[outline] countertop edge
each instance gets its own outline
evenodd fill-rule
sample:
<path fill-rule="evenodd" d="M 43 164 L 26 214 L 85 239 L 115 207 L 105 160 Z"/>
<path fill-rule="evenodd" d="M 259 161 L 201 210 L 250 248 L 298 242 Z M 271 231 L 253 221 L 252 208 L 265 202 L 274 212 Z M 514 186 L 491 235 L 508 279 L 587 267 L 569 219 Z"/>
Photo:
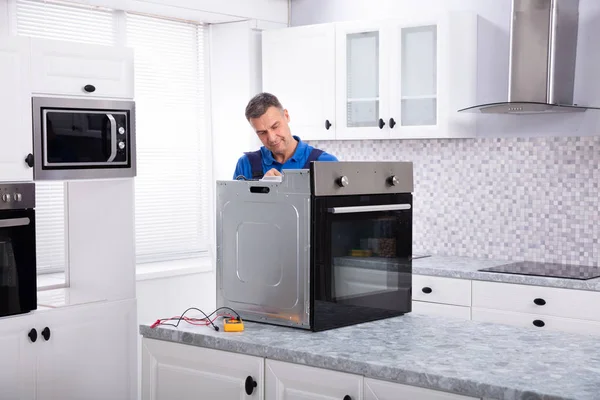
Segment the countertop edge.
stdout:
<path fill-rule="evenodd" d="M 399 368 L 389 367 L 375 363 L 365 363 L 327 356 L 316 355 L 297 350 L 287 350 L 280 356 L 277 347 L 258 344 L 242 343 L 200 334 L 161 328 L 152 328 L 148 325 L 141 324 L 138 331 L 144 338 L 167 341 L 184 345 L 188 345 L 264 358 L 274 360 L 358 375 L 368 378 L 461 395 L 483 398 L 495 398 L 499 399 L 514 398 L 522 399 L 529 398 L 532 394 L 544 398 L 550 395 L 535 393 L 527 389 L 511 388 L 464 379 L 460 379 L 421 371 Z M 577 400 L 572 398 L 549 396 L 554 400 Z M 465 388 L 459 392 L 453 389 L 457 387 Z M 422 382 L 428 382 L 425 387 Z"/>

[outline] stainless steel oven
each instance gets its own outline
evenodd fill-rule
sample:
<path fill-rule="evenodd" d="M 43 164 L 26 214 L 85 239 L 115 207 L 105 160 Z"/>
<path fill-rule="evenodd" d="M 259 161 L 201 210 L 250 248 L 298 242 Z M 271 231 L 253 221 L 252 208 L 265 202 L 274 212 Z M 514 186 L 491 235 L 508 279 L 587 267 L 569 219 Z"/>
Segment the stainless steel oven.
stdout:
<path fill-rule="evenodd" d="M 217 187 L 217 305 L 232 307 L 248 320 L 320 331 L 404 314 L 411 311 L 412 285 L 412 193 L 413 187 L 412 162 L 313 162 L 309 170 L 286 170 L 282 179 L 267 179 L 259 181 L 218 181 Z"/>
<path fill-rule="evenodd" d="M 28 156 L 26 162 L 34 168 L 34 176 L 36 180 L 59 180 L 132 177 L 136 175 L 135 116 L 135 105 L 133 101 L 119 100 L 81 99 L 50 97 L 32 97 L 34 154 Z"/>
<path fill-rule="evenodd" d="M 35 188 L 33 182 L 24 182 L 22 183 L 0 183 L 0 317 L 28 312 L 37 308 L 36 252 L 35 221 Z"/>

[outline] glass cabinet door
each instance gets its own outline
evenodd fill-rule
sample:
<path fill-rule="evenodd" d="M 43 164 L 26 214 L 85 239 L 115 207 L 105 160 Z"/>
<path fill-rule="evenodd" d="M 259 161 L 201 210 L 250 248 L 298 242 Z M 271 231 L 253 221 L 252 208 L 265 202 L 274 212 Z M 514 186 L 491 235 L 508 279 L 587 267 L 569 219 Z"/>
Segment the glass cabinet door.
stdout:
<path fill-rule="evenodd" d="M 342 132 L 338 132 L 338 137 L 347 138 L 372 138 L 383 137 L 388 134 L 385 128 L 386 100 L 385 85 L 386 51 L 384 45 L 384 37 L 380 26 L 371 24 L 344 23 L 336 27 L 336 44 L 337 96 L 338 124 L 342 124 Z"/>
<path fill-rule="evenodd" d="M 410 128 L 418 128 L 421 133 L 424 128 L 437 126 L 439 117 L 438 104 L 438 28 L 436 23 L 413 26 L 399 26 L 393 30 L 394 36 L 391 89 L 393 94 L 391 99 L 390 124 L 392 131 L 392 137 L 402 137 L 401 131 Z"/>

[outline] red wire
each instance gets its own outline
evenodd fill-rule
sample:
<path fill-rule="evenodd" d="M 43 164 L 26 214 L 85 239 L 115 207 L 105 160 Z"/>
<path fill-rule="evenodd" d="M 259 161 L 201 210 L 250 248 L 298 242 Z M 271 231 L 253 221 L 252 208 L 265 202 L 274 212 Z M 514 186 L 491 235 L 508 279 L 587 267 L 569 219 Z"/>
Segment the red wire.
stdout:
<path fill-rule="evenodd" d="M 207 326 L 211 324 L 220 317 L 226 316 L 233 319 L 237 318 L 232 315 L 227 313 L 218 314 L 211 320 L 207 320 L 207 318 L 195 318 L 176 316 L 169 318 L 165 318 L 156 320 L 151 326 L 152 329 L 166 322 L 171 321 L 178 320 L 182 320 L 192 325 L 199 326 Z"/>

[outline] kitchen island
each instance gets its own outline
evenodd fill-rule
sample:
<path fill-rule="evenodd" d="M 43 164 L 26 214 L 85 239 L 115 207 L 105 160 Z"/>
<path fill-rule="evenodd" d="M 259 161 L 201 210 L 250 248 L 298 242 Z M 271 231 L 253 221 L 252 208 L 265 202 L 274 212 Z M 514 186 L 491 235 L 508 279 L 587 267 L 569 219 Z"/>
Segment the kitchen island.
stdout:
<path fill-rule="evenodd" d="M 446 393 L 485 399 L 522 400 L 546 399 L 559 400 L 575 399 L 580 400 L 600 399 L 600 343 L 597 338 L 569 333 L 527 329 L 483 322 L 410 314 L 402 316 L 323 332 L 313 333 L 295 329 L 246 322 L 245 331 L 240 333 L 229 333 L 183 323 L 177 328 L 140 325 L 140 332 L 143 336 L 143 388 L 144 398 L 160 398 L 149 393 L 160 393 L 158 373 L 168 375 L 152 355 L 151 344 L 170 342 L 181 348 L 203 348 L 215 350 L 222 355 L 235 353 L 254 357 L 258 360 L 281 362 L 350 374 L 361 378 L 360 394 L 350 398 L 354 400 L 359 398 L 376 399 L 363 390 L 371 382 L 386 381 Z M 254 381 L 260 399 L 287 398 L 283 396 L 270 396 L 268 378 L 274 372 L 263 366 Z M 265 368 L 267 377 L 264 391 L 260 384 Z M 429 397 L 424 394 L 423 399 L 460 398 L 464 397 Z"/>

